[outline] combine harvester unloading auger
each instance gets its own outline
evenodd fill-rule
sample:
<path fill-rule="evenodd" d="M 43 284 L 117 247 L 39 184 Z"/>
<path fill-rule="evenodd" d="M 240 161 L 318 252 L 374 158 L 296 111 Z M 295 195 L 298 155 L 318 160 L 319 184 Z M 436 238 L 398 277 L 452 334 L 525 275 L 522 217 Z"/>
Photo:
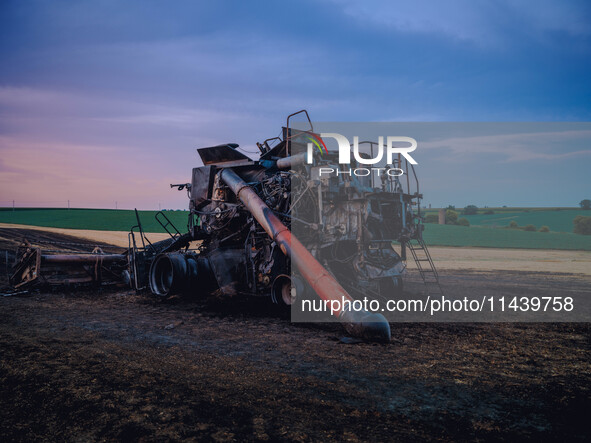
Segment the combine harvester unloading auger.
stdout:
<path fill-rule="evenodd" d="M 422 237 L 421 196 L 413 166 L 399 157 L 384 167 L 406 171 L 406 177 L 383 174 L 379 178 L 348 174 L 324 176 L 319 171 L 339 168 L 339 152 L 326 150 L 320 155 L 309 155 L 307 151 L 308 140 L 320 140 L 308 118 L 310 129 L 298 130 L 290 127 L 290 118 L 297 114 L 308 115 L 305 110 L 288 117 L 282 136 L 259 143 L 260 157 L 254 160 L 241 153 L 235 143 L 197 149 L 204 166 L 193 168 L 191 182 L 170 186 L 188 192 L 190 213 L 186 233 L 182 234 L 161 211 L 156 217 L 171 239 L 153 244 L 147 239 L 140 222 L 130 230 L 128 251 L 124 254 L 100 258 L 100 254 L 70 261 L 63 256 L 58 260 L 43 256 L 40 251 L 25 253 L 15 265 L 12 283 L 17 287 L 43 283 L 44 269 L 44 263 L 63 263 L 65 269 L 73 263 L 82 264 L 87 273 L 94 272 L 93 284 L 100 283 L 99 275 L 119 275 L 121 281 L 138 290 L 148 288 L 156 296 L 167 297 L 179 294 L 194 296 L 212 293 L 222 296 L 253 296 L 270 297 L 273 302 L 289 307 L 302 300 L 318 297 L 336 309 L 329 310 L 351 335 L 369 340 L 390 341 L 390 327 L 383 315 L 350 308 L 354 300 L 365 297 L 385 300 L 395 298 L 402 290 L 402 275 L 405 271 L 406 251 L 410 250 L 425 284 L 431 282 L 439 289 L 438 277 Z M 393 248 L 396 241 L 400 246 L 400 253 Z M 351 167 L 358 166 L 353 159 Z M 106 273 L 98 272 L 104 266 Z"/>

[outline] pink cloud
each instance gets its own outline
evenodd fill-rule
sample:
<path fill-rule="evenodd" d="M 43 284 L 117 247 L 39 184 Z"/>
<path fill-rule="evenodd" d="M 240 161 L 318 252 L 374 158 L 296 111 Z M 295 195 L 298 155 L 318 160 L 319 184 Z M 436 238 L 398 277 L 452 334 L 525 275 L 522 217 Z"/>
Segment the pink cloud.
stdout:
<path fill-rule="evenodd" d="M 135 152 L 111 146 L 90 146 L 35 142 L 26 141 L 22 138 L 5 137 L 0 137 L 0 151 L 2 155 L 2 165 L 0 171 L 0 200 L 4 206 L 11 200 L 16 200 L 22 206 L 55 206 L 55 202 L 66 202 L 70 200 L 73 207 L 114 207 L 116 200 L 119 207 L 150 209 L 156 209 L 160 202 L 164 207 L 185 208 L 188 203 L 184 194 L 172 191 L 168 185 L 173 182 L 186 180 L 190 175 L 190 167 L 176 175 L 164 173 L 158 169 L 158 162 L 145 161 Z"/>

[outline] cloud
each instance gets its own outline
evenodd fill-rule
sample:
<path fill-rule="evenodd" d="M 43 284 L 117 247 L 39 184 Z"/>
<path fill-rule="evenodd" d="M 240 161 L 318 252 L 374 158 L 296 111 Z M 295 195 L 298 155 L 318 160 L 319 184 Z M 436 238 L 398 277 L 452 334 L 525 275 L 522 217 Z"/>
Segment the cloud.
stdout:
<path fill-rule="evenodd" d="M 14 199 L 20 201 L 48 202 L 72 200 L 74 206 L 95 207 L 112 207 L 114 201 L 118 201 L 120 207 L 156 208 L 161 201 L 164 207 L 187 207 L 186 195 L 171 191 L 168 184 L 188 181 L 193 167 L 201 166 L 201 162 L 194 148 L 236 141 L 247 151 L 258 151 L 254 143 L 279 134 L 283 118 L 268 119 L 247 110 L 230 110 L 184 106 L 171 100 L 168 104 L 86 92 L 63 91 L 25 87 L 0 87 L 0 94 L 0 184 L 0 205 Z"/>
<path fill-rule="evenodd" d="M 167 181 L 184 181 L 199 162 L 195 147 L 235 141 L 248 150 L 257 150 L 254 143 L 279 134 L 288 114 L 306 107 L 314 121 L 589 120 L 588 99 L 590 90 L 588 54 L 589 6 L 582 2 L 456 1 L 409 2 L 333 0 L 294 2 L 256 2 L 251 4 L 181 1 L 173 8 L 159 2 L 130 1 L 123 8 L 118 1 L 96 2 L 9 2 L 0 15 L 0 54 L 4 62 L 0 74 L 0 194 L 5 195 L 21 192 L 15 183 L 31 183 L 31 192 L 66 196 L 70 192 L 84 192 L 62 185 L 74 176 L 97 197 L 121 201 L 123 192 L 133 202 L 145 201 L 147 205 L 168 195 Z M 553 147 L 542 140 L 519 144 L 519 140 L 483 140 L 449 135 L 446 147 L 450 161 L 483 162 L 476 154 L 497 155 L 495 160 L 518 163 L 531 158 L 543 161 L 570 159 L 569 167 L 583 169 L 581 159 L 587 155 L 587 146 Z M 46 186 L 32 186 L 34 177 L 45 177 Z M 498 148 L 501 142 L 514 147 L 510 149 Z M 567 180 L 559 184 L 567 192 Z"/>
<path fill-rule="evenodd" d="M 545 31 L 562 32 L 574 37 L 587 37 L 591 34 L 589 5 L 581 1 L 568 1 L 558 2 L 547 0 L 481 2 L 469 0 L 450 0 L 446 1 L 420 0 L 410 1 L 370 0 L 361 2 L 354 0 L 329 0 L 334 3 L 347 15 L 354 18 L 359 23 L 369 23 L 379 29 L 386 29 L 402 33 L 439 35 L 454 40 L 474 43 L 480 46 L 491 47 L 509 43 L 517 33 L 539 39 Z"/>
<path fill-rule="evenodd" d="M 171 207 L 182 208 L 187 206 L 186 196 L 173 193 L 167 185 L 176 181 L 186 181 L 190 174 L 190 168 L 185 168 L 177 174 L 168 170 L 162 170 L 162 164 L 154 160 L 148 161 L 135 153 L 116 146 L 69 145 L 50 142 L 40 142 L 28 140 L 23 137 L 12 137 L 0 136 L 0 150 L 2 154 L 2 163 L 0 167 L 0 202 L 15 200 L 21 205 L 33 202 L 37 205 L 53 205 L 55 201 L 65 202 L 69 199 L 75 207 L 112 207 L 115 201 L 119 201 L 119 207 L 155 209 L 160 201 Z"/>
<path fill-rule="evenodd" d="M 505 133 L 493 135 L 463 136 L 452 137 L 433 141 L 420 141 L 420 148 L 429 150 L 442 149 L 449 152 L 449 160 L 454 162 L 466 160 L 477 155 L 488 154 L 496 155 L 501 162 L 522 162 L 536 160 L 559 160 L 591 156 L 591 129 L 582 129 L 580 130 L 563 130 L 515 133 Z M 505 130 L 509 131 L 515 128 L 515 124 L 507 124 Z M 553 124 L 542 124 L 548 126 Z"/>
<path fill-rule="evenodd" d="M 171 192 L 169 183 L 188 181 L 192 167 L 201 165 L 195 147 L 235 141 L 234 136 L 247 133 L 248 126 L 253 124 L 254 118 L 243 113 L 150 103 L 104 95 L 19 87 L 2 87 L 0 91 L 1 124 L 3 128 L 0 137 L 0 200 L 4 202 L 12 200 L 41 202 L 50 205 L 57 200 L 64 202 L 69 199 L 77 207 L 112 207 L 114 201 L 118 201 L 120 207 L 156 208 L 161 201 L 164 207 L 186 208 L 187 202 L 184 194 Z"/>
<path fill-rule="evenodd" d="M 225 132 L 234 135 L 234 131 L 227 131 L 228 127 L 244 130 L 249 125 L 253 125 L 254 118 L 246 112 L 175 104 L 169 104 L 131 98 L 88 92 L 61 91 L 26 87 L 0 87 L 0 121 L 7 133 L 26 135 L 26 139 L 48 140 L 85 145 L 113 143 L 123 149 L 131 150 L 136 149 L 143 151 L 161 148 L 170 149 L 170 141 L 183 137 L 193 138 L 195 143 L 206 144 L 217 140 Z"/>

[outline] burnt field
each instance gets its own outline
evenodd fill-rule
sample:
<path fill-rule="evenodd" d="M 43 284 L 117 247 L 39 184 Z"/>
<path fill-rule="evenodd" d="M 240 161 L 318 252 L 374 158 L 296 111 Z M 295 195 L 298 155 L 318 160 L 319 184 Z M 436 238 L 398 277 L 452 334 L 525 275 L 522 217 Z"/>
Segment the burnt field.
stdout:
<path fill-rule="evenodd" d="M 173 299 L 166 301 L 120 288 L 35 293 L 0 298 L 0 441 L 176 440 L 187 439 L 226 441 L 262 440 L 452 440 L 528 439 L 539 440 L 589 440 L 587 418 L 591 405 L 590 325 L 586 324 L 392 324 L 392 341 L 389 345 L 370 343 L 345 344 L 341 340 L 344 331 L 337 325 L 296 325 L 263 302 Z M 591 277 L 563 273 L 446 271 L 441 279 L 448 294 L 524 294 L 553 295 L 564 291 L 591 292 Z M 2 247 L 11 243 L 5 234 Z"/>

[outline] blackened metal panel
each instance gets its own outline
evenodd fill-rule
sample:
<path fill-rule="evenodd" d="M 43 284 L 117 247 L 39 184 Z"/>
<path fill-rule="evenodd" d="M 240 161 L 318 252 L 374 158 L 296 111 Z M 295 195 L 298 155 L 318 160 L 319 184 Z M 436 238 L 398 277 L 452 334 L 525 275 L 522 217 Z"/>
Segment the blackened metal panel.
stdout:
<path fill-rule="evenodd" d="M 214 164 L 225 165 L 237 165 L 250 164 L 254 162 L 250 158 L 235 149 L 239 146 L 236 144 L 225 144 L 216 146 L 197 149 L 198 153 L 203 161 L 204 165 L 210 165 Z"/>
<path fill-rule="evenodd" d="M 193 168 L 191 194 L 191 199 L 195 208 L 197 209 L 204 204 L 210 202 L 215 174 L 215 166 L 202 166 L 204 167 Z"/>
<path fill-rule="evenodd" d="M 223 295 L 232 296 L 248 290 L 245 286 L 247 281 L 245 273 L 245 256 L 244 249 L 221 248 L 217 248 L 208 255 L 208 260 L 220 290 Z"/>

